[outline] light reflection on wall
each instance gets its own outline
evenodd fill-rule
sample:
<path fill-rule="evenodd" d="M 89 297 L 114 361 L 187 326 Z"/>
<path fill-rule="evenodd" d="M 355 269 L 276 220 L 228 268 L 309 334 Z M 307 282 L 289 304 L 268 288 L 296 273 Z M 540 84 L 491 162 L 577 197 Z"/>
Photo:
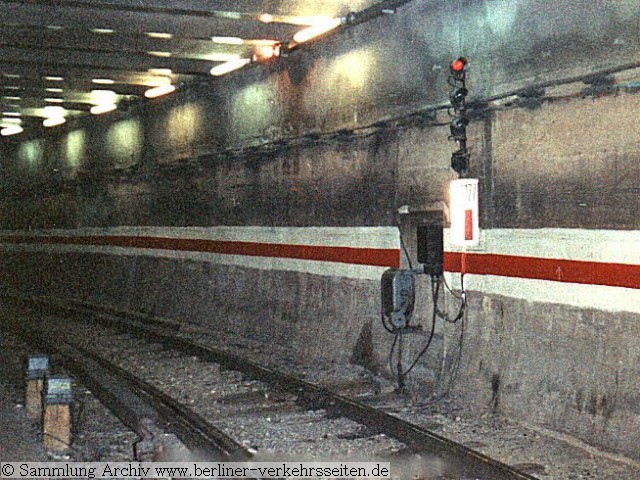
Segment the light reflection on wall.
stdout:
<path fill-rule="evenodd" d="M 173 154 L 180 156 L 190 156 L 200 135 L 202 134 L 203 122 L 203 116 L 202 105 L 192 103 L 189 103 L 173 107 L 167 114 L 165 125 L 165 138 L 164 136 L 165 149 L 170 149 Z"/>
<path fill-rule="evenodd" d="M 107 132 L 106 137 L 106 147 L 110 157 L 116 167 L 125 168 L 135 164 L 139 161 L 142 149 L 143 139 L 141 124 L 137 119 L 129 119 L 114 123 Z"/>
<path fill-rule="evenodd" d="M 348 52 L 335 59 L 330 66 L 330 70 L 329 75 L 331 83 L 336 83 L 354 89 L 360 89 L 364 87 L 370 74 L 375 66 L 376 57 L 370 50 L 365 49 Z"/>
<path fill-rule="evenodd" d="M 44 154 L 44 142 L 41 138 L 36 140 L 31 140 L 23 143 L 19 146 L 18 155 L 20 161 L 25 163 L 31 167 L 36 167 L 41 164 Z"/>
<path fill-rule="evenodd" d="M 275 103 L 272 98 L 274 89 L 270 82 L 257 83 L 246 86 L 235 94 L 233 100 L 232 112 L 234 113 L 232 133 L 234 130 L 243 131 L 251 136 L 261 136 L 265 134 L 265 131 L 269 126 L 274 124 L 274 116 L 276 112 L 274 110 Z"/>
<path fill-rule="evenodd" d="M 493 33 L 497 35 L 504 36 L 508 35 L 512 30 L 513 23 L 517 17 L 518 7 L 517 2 L 506 2 L 499 0 L 500 1 L 487 2 L 484 4 L 485 14 L 484 20 Z"/>
<path fill-rule="evenodd" d="M 372 49 L 365 48 L 348 52 L 333 59 L 321 73 L 314 76 L 310 82 L 313 86 L 313 90 L 306 90 L 304 97 L 304 109 L 310 116 L 330 116 L 334 115 L 328 109 L 334 108 L 338 105 L 342 105 L 341 109 L 351 108 L 353 112 L 353 122 L 357 124 L 357 106 L 370 103 L 370 99 L 375 95 L 376 82 L 372 77 L 376 75 L 378 67 L 376 55 Z"/>
<path fill-rule="evenodd" d="M 66 137 L 63 144 L 63 153 L 65 166 L 71 171 L 75 171 L 81 163 L 85 154 L 86 132 L 83 130 L 76 130 L 69 133 Z"/>

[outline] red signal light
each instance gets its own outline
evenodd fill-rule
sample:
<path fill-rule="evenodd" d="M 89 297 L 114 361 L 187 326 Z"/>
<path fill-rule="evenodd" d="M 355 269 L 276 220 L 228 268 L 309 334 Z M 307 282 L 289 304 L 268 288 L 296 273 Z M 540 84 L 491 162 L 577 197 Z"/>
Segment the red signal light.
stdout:
<path fill-rule="evenodd" d="M 457 73 L 461 73 L 464 69 L 467 63 L 467 62 L 466 58 L 462 57 L 458 58 L 458 59 L 451 63 L 450 67 L 453 72 Z"/>

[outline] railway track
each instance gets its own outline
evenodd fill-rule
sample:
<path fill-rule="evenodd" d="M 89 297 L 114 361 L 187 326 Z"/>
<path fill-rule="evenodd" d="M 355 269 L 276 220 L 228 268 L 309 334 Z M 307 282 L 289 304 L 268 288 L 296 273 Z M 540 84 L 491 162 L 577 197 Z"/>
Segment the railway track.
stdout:
<path fill-rule="evenodd" d="M 535 479 L 529 475 L 381 410 L 338 394 L 329 389 L 262 365 L 232 353 L 214 348 L 177 335 L 177 325 L 166 322 L 153 325 L 153 318 L 138 314 L 134 315 L 107 309 L 97 310 L 81 304 L 56 305 L 32 299 L 15 303 L 29 306 L 14 325 L 21 328 L 32 339 L 45 336 L 56 341 L 47 348 L 61 348 L 74 374 L 87 375 L 87 371 L 102 372 L 81 380 L 92 390 L 107 390 L 112 396 L 124 398 L 132 394 L 112 389 L 114 381 L 129 386 L 141 403 L 155 409 L 152 414 L 140 407 L 141 411 L 167 429 L 180 426 L 173 431 L 188 447 L 208 457 L 246 459 L 251 455 L 250 446 L 261 448 L 271 443 L 265 436 L 271 432 L 271 440 L 284 441 L 285 436 L 300 444 L 288 449 L 291 453 L 326 457 L 344 452 L 361 450 L 363 442 L 375 440 L 374 453 L 378 459 L 395 459 L 397 465 L 403 465 L 403 458 L 412 457 L 411 473 L 396 478 L 489 479 Z M 175 383 L 185 376 L 202 391 L 193 398 L 182 395 Z M 179 369 L 169 378 L 151 380 L 155 372 L 174 367 Z M 135 361 L 120 360 L 129 368 L 113 365 L 112 358 L 135 357 Z M 133 429 L 139 428 L 139 419 L 123 421 Z M 61 316 L 69 326 L 59 334 Z M 103 401 L 110 408 L 119 398 Z M 422 459 L 416 468 L 415 455 Z M 116 412 L 119 417 L 135 417 Z M 106 388 L 100 384 L 109 377 Z M 198 407 L 204 410 L 199 414 L 194 412 Z M 46 309 L 45 321 L 40 314 Z M 239 429 L 238 418 L 243 418 Z"/>

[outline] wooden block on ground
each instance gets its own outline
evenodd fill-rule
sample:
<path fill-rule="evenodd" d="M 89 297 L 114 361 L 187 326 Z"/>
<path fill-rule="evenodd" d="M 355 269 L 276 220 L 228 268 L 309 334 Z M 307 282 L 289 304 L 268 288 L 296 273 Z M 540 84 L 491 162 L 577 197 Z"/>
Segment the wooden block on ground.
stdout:
<path fill-rule="evenodd" d="M 55 404 L 45 406 L 43 430 L 44 434 L 44 445 L 47 451 L 51 451 L 58 452 L 66 450 L 71 444 L 71 423 L 70 406 L 67 404 Z"/>
<path fill-rule="evenodd" d="M 25 402 L 25 407 L 27 415 L 33 420 L 38 422 L 42 421 L 42 411 L 44 380 L 42 379 L 27 379 Z"/>

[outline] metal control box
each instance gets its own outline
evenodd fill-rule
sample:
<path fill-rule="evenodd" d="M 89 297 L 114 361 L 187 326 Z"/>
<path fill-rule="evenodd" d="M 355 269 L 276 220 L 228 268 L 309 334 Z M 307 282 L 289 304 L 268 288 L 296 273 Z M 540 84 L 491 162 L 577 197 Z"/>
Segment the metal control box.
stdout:
<path fill-rule="evenodd" d="M 391 324 L 396 328 L 406 327 L 409 323 L 413 312 L 415 301 L 415 274 L 410 270 L 392 268 L 385 271 L 382 276 L 381 285 L 382 314 L 389 319 Z"/>

